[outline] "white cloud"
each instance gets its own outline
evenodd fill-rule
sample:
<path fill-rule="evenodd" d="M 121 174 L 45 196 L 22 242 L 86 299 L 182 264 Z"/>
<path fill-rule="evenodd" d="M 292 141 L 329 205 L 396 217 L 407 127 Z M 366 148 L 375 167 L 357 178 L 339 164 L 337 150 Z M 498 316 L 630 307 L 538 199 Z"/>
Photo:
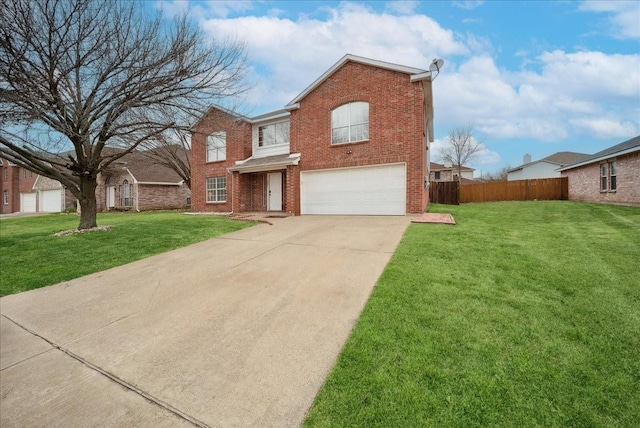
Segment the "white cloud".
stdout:
<path fill-rule="evenodd" d="M 458 1 L 454 1 L 452 2 L 453 6 L 463 9 L 467 10 L 471 10 L 476 8 L 482 5 L 485 2 L 482 0 L 460 0 Z"/>
<path fill-rule="evenodd" d="M 624 137 L 636 135 L 640 130 L 640 55 L 609 55 L 599 52 L 567 53 L 560 51 L 542 53 L 537 59 L 542 71 L 536 73 L 530 71 L 512 72 L 498 68 L 491 57 L 472 57 L 457 68 L 445 69 L 434 83 L 434 91 L 436 111 L 436 125 L 440 130 L 471 123 L 488 139 L 533 139 L 550 142 L 562 141 L 572 135 L 590 137 Z"/>
<path fill-rule="evenodd" d="M 408 15 L 414 13 L 415 10 L 419 3 L 417 0 L 410 0 L 412 1 L 404 0 L 392 0 L 385 3 L 385 9 L 391 12 L 394 12 L 400 14 Z"/>
<path fill-rule="evenodd" d="M 607 13 L 609 16 L 604 20 L 608 27 L 608 32 L 612 34 L 615 38 L 624 39 L 636 39 L 640 38 L 640 2 L 631 0 L 627 1 L 586 1 L 581 4 L 579 10 L 591 12 Z"/>
<path fill-rule="evenodd" d="M 347 53 L 427 69 L 433 58 L 468 53 L 468 48 L 452 31 L 444 29 L 433 19 L 424 15 L 398 16 L 385 13 L 377 13 L 365 6 L 354 3 L 343 3 L 333 9 L 326 9 L 328 16 L 326 20 L 314 19 L 302 15 L 295 20 L 270 16 L 246 16 L 229 19 L 211 19 L 203 21 L 203 29 L 212 36 L 236 36 L 246 42 L 250 60 L 259 70 L 262 81 L 256 95 L 259 103 L 266 101 L 283 106 L 300 92 L 334 63 Z"/>
<path fill-rule="evenodd" d="M 470 162 L 464 163 L 464 166 L 469 166 L 475 168 L 479 166 L 490 166 L 498 164 L 501 160 L 500 156 L 497 152 L 490 150 L 484 143 L 479 142 L 479 149 L 475 154 Z M 434 141 L 430 146 L 430 162 L 443 163 L 442 155 L 442 151 L 448 144 L 448 138 L 446 135 L 445 137 L 436 139 Z M 474 142 L 478 142 L 475 138 L 474 137 Z"/>

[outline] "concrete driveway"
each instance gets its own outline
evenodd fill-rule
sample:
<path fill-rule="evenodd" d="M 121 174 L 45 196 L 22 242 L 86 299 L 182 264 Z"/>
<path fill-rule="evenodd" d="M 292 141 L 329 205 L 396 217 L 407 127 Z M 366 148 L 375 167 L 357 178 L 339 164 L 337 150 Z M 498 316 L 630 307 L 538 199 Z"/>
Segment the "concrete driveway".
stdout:
<path fill-rule="evenodd" d="M 167 253 L 60 284 L 0 299 L 0 416 L 0 426 L 150 426 L 263 426 L 292 427 L 300 424 L 355 323 L 373 287 L 410 222 L 410 217 L 329 217 L 305 216 L 279 219 Z"/>

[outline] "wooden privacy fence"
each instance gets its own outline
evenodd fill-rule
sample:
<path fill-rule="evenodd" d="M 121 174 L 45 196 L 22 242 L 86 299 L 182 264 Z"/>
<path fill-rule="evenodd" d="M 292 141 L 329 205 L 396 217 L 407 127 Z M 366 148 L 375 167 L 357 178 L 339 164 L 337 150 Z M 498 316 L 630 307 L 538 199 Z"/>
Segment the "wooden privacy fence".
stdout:
<path fill-rule="evenodd" d="M 476 202 L 505 201 L 544 200 L 564 200 L 568 199 L 568 177 L 562 177 L 560 178 L 536 179 L 510 181 L 490 182 L 462 184 L 459 191 L 459 203 Z"/>
<path fill-rule="evenodd" d="M 444 182 L 439 182 L 431 181 L 429 189 L 429 200 L 435 203 L 455 205 L 459 205 L 459 195 L 460 183 L 456 181 Z"/>

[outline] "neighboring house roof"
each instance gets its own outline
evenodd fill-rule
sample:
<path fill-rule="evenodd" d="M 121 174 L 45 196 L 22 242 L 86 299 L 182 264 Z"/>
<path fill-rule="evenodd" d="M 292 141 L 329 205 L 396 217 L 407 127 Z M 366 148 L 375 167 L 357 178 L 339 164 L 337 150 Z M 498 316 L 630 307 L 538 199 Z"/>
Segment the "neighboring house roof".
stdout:
<path fill-rule="evenodd" d="M 137 181 L 143 183 L 174 184 L 181 184 L 183 181 L 177 173 L 171 169 L 159 164 L 155 163 L 154 160 L 139 152 L 131 152 L 118 160 L 112 164 L 112 168 L 126 168 L 135 179 Z"/>
<path fill-rule="evenodd" d="M 533 161 L 508 170 L 507 172 L 513 172 L 524 169 L 526 167 L 539 163 L 543 162 L 557 165 L 561 167 L 583 160 L 591 155 L 582 153 L 572 152 L 568 152 L 558 152 L 546 157 L 539 160 Z"/>
<path fill-rule="evenodd" d="M 363 64 L 416 76 L 417 80 L 430 78 L 431 74 L 429 71 L 412 67 L 405 66 L 348 54 L 343 57 L 289 103 L 285 107 L 285 109 L 290 110 L 295 109 L 299 107 L 299 102 L 317 87 L 326 80 L 346 63 L 350 61 Z"/>
<path fill-rule="evenodd" d="M 605 149 L 574 163 L 566 165 L 558 170 L 562 171 L 570 169 L 601 161 L 613 157 L 635 152 L 640 151 L 640 135 Z"/>
<path fill-rule="evenodd" d="M 458 169 L 458 165 L 452 165 L 451 167 L 447 167 L 442 164 L 437 163 L 433 162 L 430 162 L 430 171 L 434 171 L 453 170 L 457 171 Z M 462 165 L 460 169 L 460 171 L 475 171 L 475 169 Z"/>

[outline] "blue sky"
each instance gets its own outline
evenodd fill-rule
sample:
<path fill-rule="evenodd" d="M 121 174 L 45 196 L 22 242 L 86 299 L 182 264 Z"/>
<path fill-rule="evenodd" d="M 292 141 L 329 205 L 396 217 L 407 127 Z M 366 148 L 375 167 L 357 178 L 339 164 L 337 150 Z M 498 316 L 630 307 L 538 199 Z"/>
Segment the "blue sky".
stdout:
<path fill-rule="evenodd" d="M 444 58 L 444 67 L 434 83 L 435 125 L 436 142 L 432 146 L 435 159 L 450 130 L 471 123 L 483 149 L 471 164 L 478 173 L 495 171 L 502 167 L 520 165 L 524 154 L 529 152 L 534 160 L 562 151 L 592 153 L 640 134 L 640 1 L 575 2 L 565 1 L 504 2 L 500 1 L 394 1 L 390 2 L 206 1 L 171 0 L 154 3 L 170 14 L 185 10 L 200 24 L 206 35 L 215 38 L 232 36 L 245 41 L 254 88 L 242 104 L 243 113 L 251 116 L 280 109 L 347 53 L 427 69 L 433 58 Z"/>

